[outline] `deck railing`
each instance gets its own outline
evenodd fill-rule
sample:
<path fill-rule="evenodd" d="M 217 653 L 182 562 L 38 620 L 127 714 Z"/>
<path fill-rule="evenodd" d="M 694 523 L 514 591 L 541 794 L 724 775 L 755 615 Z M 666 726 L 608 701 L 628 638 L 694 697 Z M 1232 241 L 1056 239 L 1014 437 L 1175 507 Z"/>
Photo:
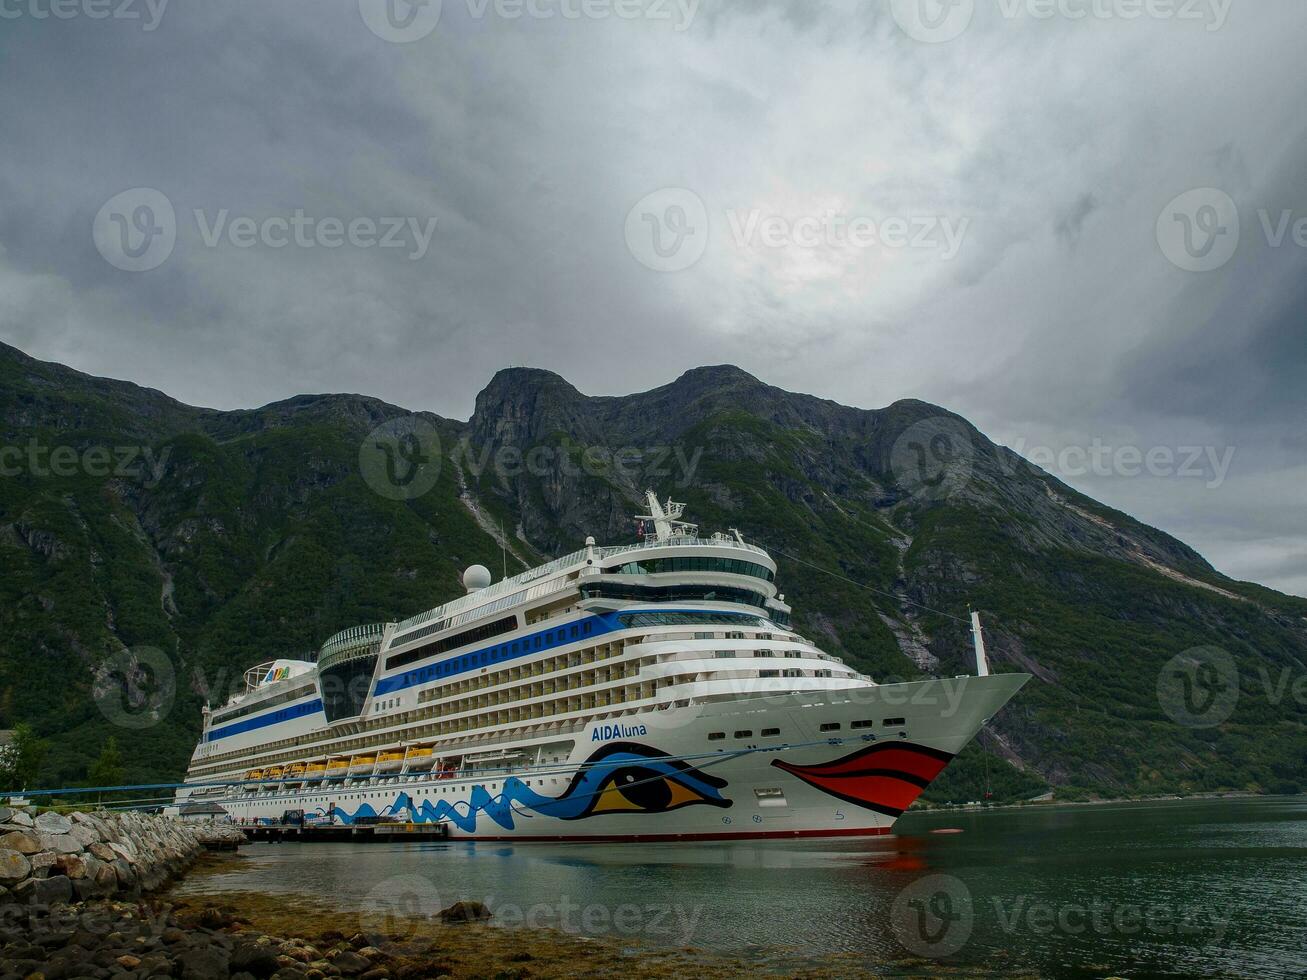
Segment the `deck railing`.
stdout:
<path fill-rule="evenodd" d="M 524 587 L 572 565 L 579 565 L 588 555 L 587 549 L 581 549 L 538 567 L 416 615 L 397 624 L 392 645 L 405 642 L 405 633 L 438 619 L 447 619 L 441 629 L 451 628 L 475 617 L 483 616 L 534 597 Z M 651 539 L 627 545 L 593 548 L 594 557 L 602 558 L 655 547 L 669 547 L 696 546 L 737 549 L 767 556 L 765 549 L 727 537 L 702 538 L 688 535 L 679 535 L 670 539 L 658 540 Z"/>

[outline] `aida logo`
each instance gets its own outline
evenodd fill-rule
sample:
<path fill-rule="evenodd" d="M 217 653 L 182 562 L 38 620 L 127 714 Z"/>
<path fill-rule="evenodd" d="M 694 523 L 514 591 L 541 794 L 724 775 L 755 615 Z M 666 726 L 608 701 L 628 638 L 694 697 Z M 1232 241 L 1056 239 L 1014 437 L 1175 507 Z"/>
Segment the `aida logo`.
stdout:
<path fill-rule="evenodd" d="M 625 726 L 621 725 L 599 725 L 593 730 L 591 738 L 591 742 L 605 741 L 620 738 L 628 738 L 648 735 L 646 725 Z"/>

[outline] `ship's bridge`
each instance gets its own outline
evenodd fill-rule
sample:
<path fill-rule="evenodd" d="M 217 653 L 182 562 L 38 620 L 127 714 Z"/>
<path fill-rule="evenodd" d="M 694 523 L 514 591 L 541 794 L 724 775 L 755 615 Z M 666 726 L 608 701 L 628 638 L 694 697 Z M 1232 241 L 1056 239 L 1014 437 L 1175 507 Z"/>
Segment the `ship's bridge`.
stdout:
<path fill-rule="evenodd" d="M 738 531 L 699 537 L 697 526 L 680 520 L 684 505 L 670 500 L 662 504 L 652 492 L 648 492 L 649 513 L 636 518 L 640 541 L 632 545 L 593 549 L 593 567 L 587 568 L 578 581 L 584 608 L 619 608 L 628 603 L 671 602 L 716 602 L 745 605 L 759 609 L 780 624 L 788 624 L 790 611 L 775 587 L 777 565 L 764 549 L 744 542 Z"/>
<path fill-rule="evenodd" d="M 604 549 L 609 552 L 597 569 L 579 579 L 580 593 L 587 606 L 616 608 L 627 603 L 672 602 L 723 602 L 750 606 L 787 621 L 789 608 L 779 599 L 775 583 L 776 565 L 761 549 L 745 551 L 737 541 L 724 535 L 708 539 L 679 535 L 669 540 L 655 541 L 648 547 L 633 549 Z"/>

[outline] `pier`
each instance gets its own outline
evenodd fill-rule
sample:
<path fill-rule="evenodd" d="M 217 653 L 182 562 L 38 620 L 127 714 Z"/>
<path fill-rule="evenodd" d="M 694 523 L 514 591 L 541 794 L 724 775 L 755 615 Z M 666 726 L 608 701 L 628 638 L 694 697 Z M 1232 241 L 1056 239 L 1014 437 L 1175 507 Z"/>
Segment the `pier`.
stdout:
<path fill-rule="evenodd" d="M 273 843 L 290 842 L 361 841 L 421 841 L 444 840 L 449 837 L 448 824 L 444 822 L 424 823 L 386 823 L 347 825 L 307 825 L 296 823 L 282 823 L 242 826 L 232 825 L 234 829 L 244 833 L 248 841 Z"/>

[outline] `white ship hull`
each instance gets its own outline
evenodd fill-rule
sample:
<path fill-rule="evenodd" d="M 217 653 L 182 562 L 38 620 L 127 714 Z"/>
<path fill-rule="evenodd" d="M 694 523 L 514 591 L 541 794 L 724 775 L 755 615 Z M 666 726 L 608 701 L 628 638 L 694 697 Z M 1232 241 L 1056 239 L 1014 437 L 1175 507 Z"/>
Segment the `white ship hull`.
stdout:
<path fill-rule="evenodd" d="M 440 779 L 431 773 L 377 775 L 365 781 L 339 779 L 290 787 L 275 783 L 220 800 L 236 822 L 279 822 L 288 811 L 303 810 L 308 820 L 344 824 L 378 817 L 416 823 L 444 822 L 451 837 L 477 840 L 618 841 L 860 836 L 888 833 L 898 817 L 975 734 L 1027 681 L 1027 674 L 1005 674 L 722 701 L 626 715 L 617 722 L 592 723 L 572 734 L 572 752 L 557 762 L 540 758 L 536 743 L 526 739 L 503 746 L 504 762 Z"/>

